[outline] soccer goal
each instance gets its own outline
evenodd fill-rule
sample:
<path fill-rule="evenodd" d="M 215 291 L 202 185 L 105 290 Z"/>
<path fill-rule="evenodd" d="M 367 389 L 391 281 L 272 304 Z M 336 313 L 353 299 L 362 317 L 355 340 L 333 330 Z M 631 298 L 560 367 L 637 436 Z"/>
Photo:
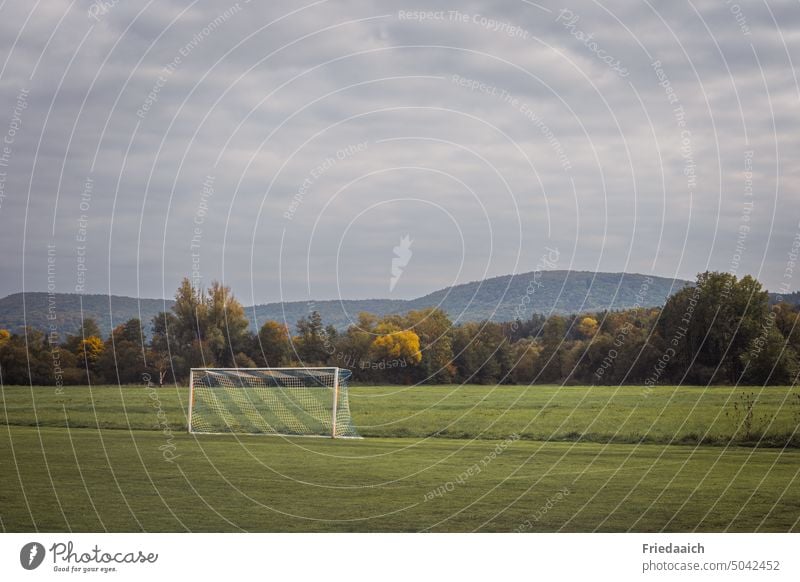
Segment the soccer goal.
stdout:
<path fill-rule="evenodd" d="M 188 423 L 190 433 L 231 433 L 344 438 L 360 438 L 352 423 L 349 405 L 347 380 L 352 376 L 349 370 L 330 367 L 326 368 L 237 368 L 233 369 L 207 368 L 192 369 L 190 375 L 190 402 Z"/>

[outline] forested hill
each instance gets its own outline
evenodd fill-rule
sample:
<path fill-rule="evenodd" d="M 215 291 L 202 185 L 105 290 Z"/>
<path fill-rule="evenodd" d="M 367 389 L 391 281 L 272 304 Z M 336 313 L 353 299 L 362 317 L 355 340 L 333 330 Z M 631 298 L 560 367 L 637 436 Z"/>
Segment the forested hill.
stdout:
<path fill-rule="evenodd" d="M 60 293 L 52 295 L 42 292 L 26 292 L 23 297 L 23 293 L 12 294 L 0 300 L 0 329 L 7 329 L 13 333 L 18 333 L 26 325 L 47 332 L 51 330 L 50 324 L 55 323 L 57 331 L 63 340 L 64 334 L 75 334 L 81 325 L 81 309 L 85 318 L 92 318 L 97 322 L 104 336 L 108 335 L 112 327 L 123 323 L 132 318 L 139 318 L 149 326 L 152 319 L 159 312 L 170 309 L 174 301 L 158 299 L 140 299 L 124 296 L 64 294 Z"/>
<path fill-rule="evenodd" d="M 529 318 L 533 313 L 556 313 L 565 314 L 608 309 L 623 309 L 637 306 L 662 306 L 667 297 L 689 283 L 688 281 L 621 273 L 598 273 L 575 271 L 541 271 L 514 275 L 509 275 L 448 287 L 416 299 L 404 301 L 384 300 L 327 301 L 275 303 L 256 306 L 255 311 L 259 322 L 269 319 L 284 321 L 293 322 L 315 309 L 320 312 L 325 323 L 330 323 L 339 328 L 345 328 L 362 311 L 383 315 L 431 307 L 441 307 L 456 322 L 485 320 L 504 321 Z"/>
<path fill-rule="evenodd" d="M 259 325 L 269 319 L 287 322 L 292 328 L 297 320 L 315 310 L 319 311 L 325 323 L 344 329 L 363 310 L 379 316 L 429 307 L 442 307 L 456 322 L 485 320 L 506 321 L 529 318 L 533 313 L 557 313 L 564 314 L 628 308 L 635 306 L 662 306 L 667 297 L 690 282 L 635 274 L 570 271 L 542 271 L 496 277 L 446 288 L 413 300 L 398 300 L 384 299 L 307 301 L 265 304 L 245 308 L 252 325 L 254 314 Z M 84 316 L 95 318 L 105 336 L 111 328 L 134 317 L 140 317 L 148 330 L 151 319 L 159 312 L 171 308 L 173 300 L 139 299 L 123 296 L 83 295 L 59 294 L 54 295 L 52 310 L 48 293 L 30 292 L 25 295 L 25 309 L 21 292 L 0 299 L 0 327 L 16 333 L 26 324 L 45 331 L 49 329 L 48 313 L 55 313 L 57 328 L 61 335 L 76 332 L 80 324 L 81 303 Z"/>
<path fill-rule="evenodd" d="M 532 312 L 568 314 L 599 311 L 607 309 L 625 309 L 637 306 L 646 307 L 663 305 L 668 297 L 690 283 L 689 281 L 622 273 L 599 273 L 579 271 L 542 271 L 498 277 L 456 286 L 435 292 L 410 302 L 413 309 L 442 304 L 453 319 L 509 321 L 529 318 Z"/>

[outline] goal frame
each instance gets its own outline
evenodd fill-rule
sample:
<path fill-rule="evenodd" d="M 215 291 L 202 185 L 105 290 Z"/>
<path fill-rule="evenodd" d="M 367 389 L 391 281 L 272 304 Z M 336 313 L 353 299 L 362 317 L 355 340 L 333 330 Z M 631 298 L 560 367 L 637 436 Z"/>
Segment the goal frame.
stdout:
<path fill-rule="evenodd" d="M 189 434 L 230 434 L 228 433 L 211 433 L 205 432 L 199 433 L 192 430 L 192 414 L 194 406 L 194 378 L 196 372 L 232 371 L 237 372 L 246 372 L 292 370 L 322 370 L 331 371 L 334 376 L 332 391 L 333 395 L 332 402 L 331 435 L 295 435 L 267 434 L 263 436 L 286 436 L 312 438 L 329 438 L 333 439 L 342 438 L 359 439 L 363 437 L 341 436 L 336 436 L 339 391 L 339 375 L 342 368 L 329 366 L 321 366 L 319 367 L 280 367 L 258 368 L 230 368 L 216 367 L 190 368 L 189 389 L 188 430 Z M 255 433 L 241 433 L 247 435 L 255 436 Z"/>

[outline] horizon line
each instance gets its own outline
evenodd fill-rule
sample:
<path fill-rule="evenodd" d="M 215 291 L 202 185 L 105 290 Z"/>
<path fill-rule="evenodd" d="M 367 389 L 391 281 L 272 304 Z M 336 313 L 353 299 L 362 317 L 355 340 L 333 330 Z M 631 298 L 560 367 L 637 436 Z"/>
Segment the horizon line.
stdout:
<path fill-rule="evenodd" d="M 454 284 L 449 286 L 441 287 L 427 293 L 408 299 L 397 299 L 386 297 L 340 298 L 312 299 L 293 299 L 268 301 L 243 305 L 245 308 L 263 305 L 312 302 L 351 301 L 378 301 L 411 302 L 444 290 L 466 285 L 480 283 L 506 277 L 516 277 L 538 272 L 559 273 L 580 273 L 631 276 L 649 277 L 683 282 L 694 283 L 692 280 L 660 275 L 621 271 L 594 271 L 579 269 L 535 269 L 530 271 L 500 275 Z M 172 298 L 143 297 L 113 293 L 80 293 L 74 292 L 27 290 L 25 291 L 17 291 L 4 296 L 0 300 L 17 295 L 34 294 L 57 295 L 65 295 L 81 297 L 89 297 L 96 296 L 109 298 L 116 297 L 134 299 L 138 301 L 176 301 Z M 232 290 L 235 297 L 240 297 Z"/>

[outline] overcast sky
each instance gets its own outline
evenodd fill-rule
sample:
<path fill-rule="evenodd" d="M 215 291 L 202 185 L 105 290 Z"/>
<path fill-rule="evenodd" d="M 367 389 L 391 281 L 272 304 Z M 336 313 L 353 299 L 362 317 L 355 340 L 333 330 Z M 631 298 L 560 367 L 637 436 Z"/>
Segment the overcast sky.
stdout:
<path fill-rule="evenodd" d="M 0 115 L 0 294 L 47 290 L 49 261 L 56 290 L 170 298 L 183 275 L 205 283 L 221 278 L 245 303 L 316 298 L 415 297 L 451 284 L 539 268 L 620 271 L 689 278 L 707 269 L 754 274 L 771 289 L 800 287 L 800 267 L 786 269 L 800 219 L 800 5 L 796 2 L 542 2 L 319 2 L 131 1 L 52 1 L 0 3 L 0 95 L 3 105 Z M 550 248 L 559 250 L 558 262 L 540 263 Z"/>

